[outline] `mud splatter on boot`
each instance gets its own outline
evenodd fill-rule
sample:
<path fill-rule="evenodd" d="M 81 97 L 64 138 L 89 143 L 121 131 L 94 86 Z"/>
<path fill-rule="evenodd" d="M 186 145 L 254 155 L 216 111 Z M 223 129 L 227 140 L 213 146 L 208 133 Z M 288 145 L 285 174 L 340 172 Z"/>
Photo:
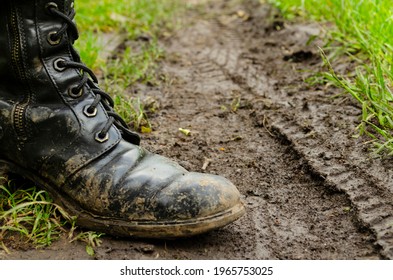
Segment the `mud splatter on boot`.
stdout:
<path fill-rule="evenodd" d="M 28 1 L 5 1 L 0 12 L 0 134 L 0 171 L 20 174 L 32 180 L 51 193 L 56 202 L 60 204 L 72 215 L 76 215 L 81 226 L 115 235 L 160 238 L 170 238 L 194 235 L 224 226 L 240 217 L 245 212 L 239 193 L 234 185 L 223 177 L 189 172 L 169 159 L 151 153 L 139 146 L 139 136 L 128 129 L 126 124 L 113 110 L 113 102 L 109 95 L 98 88 L 96 76 L 82 62 L 72 43 L 79 37 L 74 20 L 73 1 Z"/>

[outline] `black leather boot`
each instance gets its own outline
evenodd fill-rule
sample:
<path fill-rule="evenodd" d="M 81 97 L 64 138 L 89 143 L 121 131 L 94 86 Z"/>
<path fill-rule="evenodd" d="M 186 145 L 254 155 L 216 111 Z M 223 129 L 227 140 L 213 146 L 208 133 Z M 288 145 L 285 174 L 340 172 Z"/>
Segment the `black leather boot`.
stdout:
<path fill-rule="evenodd" d="M 98 87 L 96 77 L 81 61 L 72 44 L 78 37 L 78 32 L 73 20 L 75 14 L 72 0 L 5 0 L 0 11 L 0 169 L 4 172 L 14 173 L 27 177 L 49 192 L 57 203 L 61 205 L 72 215 L 78 216 L 77 223 L 83 227 L 115 235 L 157 238 L 170 238 L 194 235 L 224 226 L 240 217 L 245 211 L 235 186 L 223 177 L 189 172 L 167 158 L 152 154 L 139 146 L 139 136 L 129 130 L 123 120 L 114 112 L 112 99 Z"/>

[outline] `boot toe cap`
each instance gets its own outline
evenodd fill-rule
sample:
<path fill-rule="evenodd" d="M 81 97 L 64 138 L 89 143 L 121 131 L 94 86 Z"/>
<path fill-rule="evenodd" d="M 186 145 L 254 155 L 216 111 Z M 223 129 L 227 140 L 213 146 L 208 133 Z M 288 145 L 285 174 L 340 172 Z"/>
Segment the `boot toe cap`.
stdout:
<path fill-rule="evenodd" d="M 204 174 L 190 172 L 183 175 L 159 192 L 152 203 L 155 209 L 155 217 L 159 220 L 185 220 L 202 219 L 222 213 L 231 209 L 240 204 L 240 194 L 236 187 L 228 180 L 219 176 Z"/>
<path fill-rule="evenodd" d="M 69 204 L 77 205 L 77 211 L 79 224 L 94 229 L 121 236 L 131 236 L 155 238 L 171 238 L 195 235 L 227 225 L 243 215 L 245 210 L 240 198 L 240 194 L 236 187 L 228 180 L 220 176 L 199 173 L 189 172 L 167 158 L 145 152 L 139 148 L 135 147 L 140 153 L 132 152 L 126 146 L 123 153 L 121 146 L 117 148 L 117 155 L 103 162 L 93 163 L 79 172 L 66 188 L 68 196 L 75 200 Z"/>

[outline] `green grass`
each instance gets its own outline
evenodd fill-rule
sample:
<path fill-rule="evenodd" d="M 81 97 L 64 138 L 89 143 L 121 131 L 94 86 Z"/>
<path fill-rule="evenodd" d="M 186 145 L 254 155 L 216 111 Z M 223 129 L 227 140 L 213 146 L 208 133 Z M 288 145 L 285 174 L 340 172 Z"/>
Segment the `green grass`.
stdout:
<path fill-rule="evenodd" d="M 37 247 L 48 246 L 55 240 L 59 238 L 60 234 L 64 231 L 64 227 L 67 221 L 71 222 L 72 218 L 58 206 L 52 203 L 51 199 L 46 192 L 37 190 L 34 186 L 24 189 L 13 189 L 9 184 L 6 186 L 0 186 L 0 198 L 2 202 L 0 206 L 0 220 L 2 221 L 0 225 L 0 238 L 1 242 L 5 242 L 10 241 L 15 238 L 16 233 L 20 243 L 31 243 Z M 61 216 L 65 219 L 60 219 Z"/>
<path fill-rule="evenodd" d="M 30 185 L 31 183 L 27 181 L 21 182 L 0 178 L 3 183 L 0 186 L 0 248 L 10 253 L 9 246 L 16 249 L 33 247 L 38 248 L 49 246 L 65 234 L 70 242 L 78 241 L 82 241 L 86 243 L 86 252 L 91 255 L 94 251 L 93 247 L 101 245 L 99 238 L 101 234 L 89 231 L 83 231 L 76 234 L 75 217 L 71 216 L 59 206 L 53 202 L 51 198 L 47 192 Z"/>
<path fill-rule="evenodd" d="M 303 18 L 325 22 L 334 23 L 334 27 L 329 28 L 329 38 L 322 50 L 328 70 L 325 76 L 337 86 L 343 89 L 350 94 L 362 105 L 362 117 L 358 127 L 359 135 L 367 134 L 373 141 L 377 147 L 376 152 L 393 155 L 393 103 L 392 89 L 393 77 L 392 61 L 393 57 L 393 15 L 392 2 L 388 0 L 328 0 L 324 1 L 314 0 L 268 0 L 279 8 L 288 19 L 296 19 Z M 337 74 L 334 70 L 334 53 L 344 54 L 355 60 L 357 65 L 353 72 Z"/>
<path fill-rule="evenodd" d="M 174 25 L 176 24 L 175 15 L 180 6 L 180 0 L 120 0 L 114 1 L 110 0 L 90 1 L 80 1 L 76 3 L 77 14 L 76 18 L 81 35 L 81 38 L 77 41 L 76 46 L 80 52 L 83 59 L 86 64 L 94 69 L 102 67 L 106 62 L 101 60 L 98 54 L 100 49 L 104 47 L 100 42 L 99 37 L 101 33 L 109 33 L 113 32 L 125 34 L 127 38 L 133 40 L 143 35 L 143 36 L 152 38 L 151 43 L 153 51 L 157 47 L 156 38 L 160 36 L 164 36 L 168 30 L 172 30 Z"/>
<path fill-rule="evenodd" d="M 85 64 L 95 70 L 99 75 L 102 82 L 101 87 L 113 96 L 116 110 L 135 130 L 147 133 L 151 131 L 151 125 L 147 118 L 147 113 L 157 111 L 157 106 L 154 100 L 136 98 L 128 94 L 129 87 L 135 83 L 157 84 L 161 81 L 156 76 L 157 64 L 164 54 L 158 45 L 158 37 L 167 36 L 176 24 L 176 12 L 181 9 L 180 0 L 109 0 L 93 1 L 76 1 L 77 21 L 80 33 L 80 38 L 76 43 L 76 47 L 79 51 Z M 51 245 L 55 241 L 64 235 L 71 242 L 78 240 L 86 243 L 86 252 L 90 255 L 94 255 L 94 247 L 99 246 L 101 242 L 100 238 L 101 234 L 89 231 L 76 231 L 75 218 L 70 216 L 59 206 L 53 203 L 48 193 L 37 188 L 31 183 L 25 185 L 2 178 L 0 185 L 0 250 L 10 251 L 10 244 L 16 248 L 33 247 L 39 248 Z M 99 37 L 104 33 L 114 33 L 121 34 L 130 42 L 136 43 L 127 45 L 116 53 L 116 57 L 106 61 L 101 56 L 101 51 L 104 47 Z M 135 41 L 142 36 L 143 40 Z"/>
<path fill-rule="evenodd" d="M 132 47 L 126 47 L 124 51 L 116 58 L 111 60 L 108 64 L 103 64 L 101 68 L 104 74 L 104 84 L 107 90 L 115 94 L 120 94 L 129 86 L 137 82 L 153 84 L 157 84 L 156 73 L 157 63 L 163 56 L 163 51 L 158 47 L 156 42 L 151 42 L 142 44 L 139 50 L 135 51 Z"/>
<path fill-rule="evenodd" d="M 145 105 L 140 106 L 141 100 L 135 97 L 129 97 L 129 88 L 137 82 L 153 85 L 158 84 L 161 80 L 156 76 L 157 64 L 165 55 L 158 44 L 158 38 L 169 34 L 177 24 L 176 16 L 184 7 L 179 0 L 120 0 L 116 1 L 103 0 L 99 1 L 80 1 L 76 3 L 77 13 L 76 19 L 81 33 L 81 38 L 75 43 L 85 64 L 101 74 L 101 87 L 117 100 L 115 108 L 135 131 L 148 133 L 152 130 L 146 112 L 139 112 Z M 115 54 L 115 58 L 106 61 L 99 55 L 104 47 L 101 38 L 102 33 L 114 33 L 121 34 L 133 44 L 126 44 Z M 139 116 L 143 116 L 144 120 L 140 120 Z"/>
<path fill-rule="evenodd" d="M 125 97 L 120 95 L 117 95 L 114 100 L 115 106 L 117 109 L 117 113 L 128 123 L 132 125 L 131 127 L 136 131 L 139 131 L 143 133 L 147 133 L 151 132 L 152 128 L 147 116 L 147 112 L 151 112 L 153 113 L 156 109 L 155 105 L 155 101 L 153 100 L 142 102 L 140 98 Z"/>

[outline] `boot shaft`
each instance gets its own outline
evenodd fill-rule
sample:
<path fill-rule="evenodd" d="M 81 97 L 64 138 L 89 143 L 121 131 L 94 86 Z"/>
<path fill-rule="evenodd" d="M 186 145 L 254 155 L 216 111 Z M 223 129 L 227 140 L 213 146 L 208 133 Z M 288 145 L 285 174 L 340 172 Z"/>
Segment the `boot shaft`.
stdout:
<path fill-rule="evenodd" d="M 23 52 L 35 50 L 33 49 L 35 48 L 23 49 L 23 46 L 28 44 L 31 47 L 38 46 L 37 37 L 35 33 L 35 29 L 30 28 L 32 24 L 35 25 L 41 18 L 41 21 L 47 20 L 47 22 L 55 27 L 56 22 L 44 18 L 48 16 L 47 13 L 43 13 L 44 9 L 39 9 L 40 6 L 44 6 L 48 4 L 48 2 L 32 0 L 28 1 L 29 0 L 5 0 L 0 11 L 0 49 L 2 50 L 0 54 L 0 67 L 1 79 L 10 78 L 11 74 L 19 75 L 21 74 L 13 73 L 22 71 L 15 66 L 16 60 L 21 60 L 24 53 Z M 56 1 L 59 3 L 51 2 L 57 6 L 65 6 L 63 1 Z M 10 72 L 11 69 L 14 72 Z M 14 78 L 19 79 L 18 77 Z"/>
<path fill-rule="evenodd" d="M 25 90 L 19 90 L 18 95 L 23 99 L 22 95 L 26 95 L 25 89 L 33 84 L 38 84 L 40 83 L 48 87 L 47 77 L 54 72 L 49 69 L 45 69 L 45 64 L 54 63 L 53 59 L 57 57 L 61 57 L 73 59 L 69 49 L 70 41 L 68 33 L 64 33 L 61 38 L 55 38 L 56 32 L 63 26 L 63 21 L 59 18 L 54 17 L 49 11 L 50 6 L 60 10 L 68 14 L 74 2 L 70 0 L 61 1 L 23 0 L 15 0 L 11 1 L 7 0 L 0 12 L 0 84 L 24 86 Z M 33 97 L 42 102 L 52 102 L 47 95 L 39 94 Z M 74 79 L 78 81 L 78 74 L 75 70 Z M 72 75 L 68 74 L 70 79 Z M 43 100 L 39 99 L 44 96 Z"/>
<path fill-rule="evenodd" d="M 73 1 L 69 0 L 58 1 L 26 0 L 7 0 L 0 12 L 0 130 L 3 131 L 0 136 L 0 157 L 12 160 L 24 167 L 42 171 L 50 180 L 58 182 L 65 180 L 68 175 L 74 173 L 82 166 L 93 160 L 119 143 L 121 139 L 120 131 L 113 125 L 108 127 L 108 105 L 99 103 L 91 114 L 87 110 L 95 101 L 97 96 L 92 92 L 98 89 L 91 79 L 86 79 L 88 69 L 81 66 L 79 56 L 72 46 L 78 35 L 72 20 L 74 16 Z M 107 126 L 105 135 L 97 136 Z M 64 67 L 64 62 L 68 63 L 70 67 Z M 61 174 L 57 171 L 67 169 Z"/>

